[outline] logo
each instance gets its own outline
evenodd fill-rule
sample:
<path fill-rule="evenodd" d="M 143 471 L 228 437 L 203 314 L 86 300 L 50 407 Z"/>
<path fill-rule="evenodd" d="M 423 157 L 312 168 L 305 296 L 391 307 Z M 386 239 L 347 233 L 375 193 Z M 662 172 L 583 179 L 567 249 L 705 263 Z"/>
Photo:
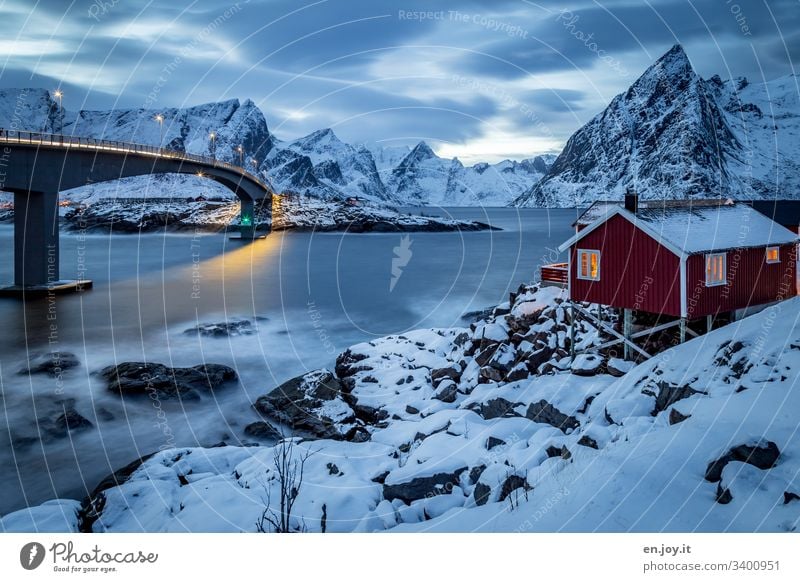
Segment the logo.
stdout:
<path fill-rule="evenodd" d="M 407 266 L 412 257 L 412 253 L 411 248 L 412 242 L 409 235 L 401 236 L 400 244 L 393 248 L 394 256 L 392 260 L 391 271 L 391 277 L 389 291 L 392 292 L 402 274 L 404 266 Z"/>
<path fill-rule="evenodd" d="M 22 567 L 27 570 L 33 570 L 41 565 L 45 557 L 45 549 L 42 544 L 35 542 L 30 542 L 23 546 L 20 552 L 20 562 Z"/>

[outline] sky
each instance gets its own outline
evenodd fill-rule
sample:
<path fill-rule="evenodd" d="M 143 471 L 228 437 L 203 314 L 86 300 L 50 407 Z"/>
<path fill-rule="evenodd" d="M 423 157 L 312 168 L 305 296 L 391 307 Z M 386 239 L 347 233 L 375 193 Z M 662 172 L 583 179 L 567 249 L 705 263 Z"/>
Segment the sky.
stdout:
<path fill-rule="evenodd" d="M 251 99 L 263 110 L 272 133 L 286 141 L 329 126 L 344 141 L 394 146 L 427 141 L 439 155 L 470 162 L 528 158 L 541 153 L 558 152 L 572 133 L 598 113 L 673 44 L 681 43 L 700 76 L 720 75 L 723 79 L 745 76 L 753 83 L 795 73 L 800 56 L 800 0 L 576 0 L 572 2 L 513 0 L 239 0 L 162 1 L 147 0 L 0 0 L 0 87 L 62 88 L 65 109 L 157 108 L 185 106 L 234 98 Z"/>

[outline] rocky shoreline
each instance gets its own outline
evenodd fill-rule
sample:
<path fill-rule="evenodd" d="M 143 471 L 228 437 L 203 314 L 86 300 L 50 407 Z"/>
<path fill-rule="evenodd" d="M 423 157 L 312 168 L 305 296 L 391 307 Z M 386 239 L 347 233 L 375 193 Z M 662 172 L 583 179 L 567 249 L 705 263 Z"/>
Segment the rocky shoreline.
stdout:
<path fill-rule="evenodd" d="M 610 530 L 640 529 L 790 531 L 797 526 L 800 495 L 794 477 L 800 467 L 800 443 L 790 414 L 800 399 L 792 380 L 800 364 L 799 340 L 789 318 L 762 313 L 671 349 L 635 367 L 603 351 L 571 359 L 568 314 L 561 289 L 523 286 L 509 299 L 464 328 L 415 330 L 354 345 L 337 357 L 332 369 L 313 370 L 287 381 L 251 403 L 262 419 L 246 426 L 243 434 L 262 446 L 175 447 L 151 454 L 112 474 L 82 501 L 58 500 L 2 517 L 0 529 L 10 531 L 255 531 L 267 499 L 276 499 L 283 478 L 274 459 L 289 447 L 304 464 L 305 479 L 299 488 L 291 531 L 470 531 L 488 528 L 498 531 Z M 235 381 L 235 371 L 211 364 L 165 371 L 157 364 L 127 363 L 100 371 L 111 390 L 125 397 L 142 397 L 141 382 L 158 384 L 161 397 L 187 397 L 187 406 L 201 406 L 204 392 Z M 599 330 L 582 321 L 575 332 L 575 347 L 581 350 L 606 342 Z M 220 337 L 247 329 L 245 325 L 206 324 L 186 331 Z M 66 417 L 53 419 L 58 432 L 92 428 Z M 800 307 L 794 299 L 781 307 L 795 314 Z M 763 336 L 764 321 L 772 322 L 769 336 Z M 47 373 L 36 360 L 27 367 Z M 744 509 L 755 503 L 762 511 Z"/>

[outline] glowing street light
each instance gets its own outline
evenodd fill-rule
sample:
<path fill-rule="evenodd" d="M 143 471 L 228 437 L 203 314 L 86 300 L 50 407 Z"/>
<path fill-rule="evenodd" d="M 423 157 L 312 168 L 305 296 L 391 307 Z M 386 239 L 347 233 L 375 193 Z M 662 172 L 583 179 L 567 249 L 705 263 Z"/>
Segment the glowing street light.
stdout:
<path fill-rule="evenodd" d="M 164 116 L 161 114 L 157 114 L 154 119 L 160 124 L 160 135 L 159 148 L 163 147 L 163 126 Z"/>
<path fill-rule="evenodd" d="M 239 154 L 240 160 L 240 167 L 244 167 L 244 152 L 243 147 L 244 146 L 240 145 L 236 148 L 236 150 Z"/>
<path fill-rule="evenodd" d="M 54 96 L 58 99 L 59 103 L 59 133 L 63 133 L 63 92 L 59 89 L 54 91 Z"/>
<path fill-rule="evenodd" d="M 212 131 L 209 133 L 210 145 L 210 149 L 212 157 L 213 158 L 215 159 L 215 148 L 216 132 Z"/>

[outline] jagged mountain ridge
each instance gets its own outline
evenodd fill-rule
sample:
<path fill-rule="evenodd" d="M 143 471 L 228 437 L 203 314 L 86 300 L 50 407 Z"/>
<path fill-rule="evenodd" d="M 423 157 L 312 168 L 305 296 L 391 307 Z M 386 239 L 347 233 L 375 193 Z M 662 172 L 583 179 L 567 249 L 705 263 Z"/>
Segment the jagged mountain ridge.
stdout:
<path fill-rule="evenodd" d="M 744 78 L 724 82 L 717 76 L 705 81 L 695 72 L 683 48 L 677 44 L 658 60 L 625 92 L 615 97 L 606 109 L 573 134 L 546 176 L 515 201 L 518 206 L 580 206 L 598 199 L 619 199 L 630 185 L 645 199 L 729 196 L 736 198 L 795 197 L 800 181 L 800 113 L 796 75 L 761 84 L 749 84 Z"/>
<path fill-rule="evenodd" d="M 414 205 L 441 204 L 459 205 L 488 204 L 504 205 L 523 192 L 544 174 L 550 160 L 543 157 L 521 162 L 504 161 L 494 165 L 480 164 L 466 168 L 457 160 L 440 159 L 424 141 L 413 148 L 344 143 L 328 128 L 293 141 L 281 141 L 271 134 L 262 111 L 249 99 L 241 103 L 236 99 L 183 108 L 149 109 L 118 109 L 107 111 L 62 111 L 50 92 L 42 89 L 0 89 L 0 127 L 56 133 L 61 132 L 72 135 L 157 145 L 236 163 L 243 162 L 263 176 L 277 192 L 291 192 L 331 201 L 355 196 L 379 203 Z M 135 177 L 112 185 L 91 185 L 70 192 L 69 198 L 88 202 L 96 198 L 117 197 L 190 197 L 232 198 L 232 193 L 222 186 L 191 176 Z M 163 127 L 155 118 L 163 115 Z M 241 158 L 237 148 L 241 145 L 244 152 Z"/>

